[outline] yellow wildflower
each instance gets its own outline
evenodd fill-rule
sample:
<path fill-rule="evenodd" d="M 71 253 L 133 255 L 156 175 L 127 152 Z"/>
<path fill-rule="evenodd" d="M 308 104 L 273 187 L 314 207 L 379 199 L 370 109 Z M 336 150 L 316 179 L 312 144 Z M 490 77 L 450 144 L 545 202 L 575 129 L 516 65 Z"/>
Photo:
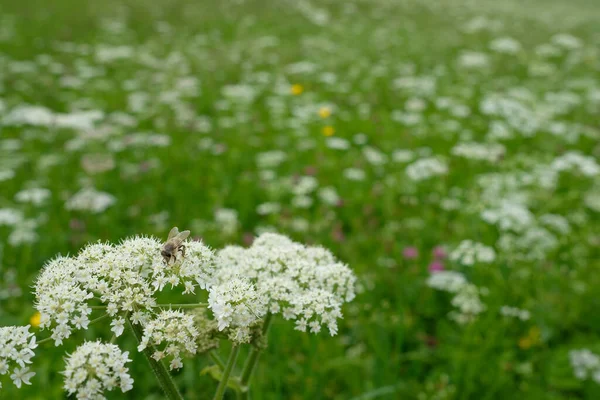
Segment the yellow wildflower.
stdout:
<path fill-rule="evenodd" d="M 527 334 L 519 339 L 518 344 L 520 348 L 526 350 L 532 347 L 541 343 L 541 330 L 535 326 L 530 328 Z"/>
<path fill-rule="evenodd" d="M 291 86 L 291 93 L 294 95 L 300 95 L 304 90 L 303 86 L 299 84 L 295 84 Z"/>
<path fill-rule="evenodd" d="M 319 112 L 319 116 L 324 119 L 329 117 L 332 113 L 332 112 L 331 108 L 327 106 L 322 106 L 324 107 L 320 107 Z"/>
<path fill-rule="evenodd" d="M 30 325 L 33 327 L 37 327 L 40 325 L 41 319 L 41 314 L 38 312 L 36 312 L 31 316 L 30 321 Z"/>
<path fill-rule="evenodd" d="M 328 126 L 324 126 L 322 130 L 323 135 L 328 136 L 328 137 L 334 135 L 335 131 L 334 127 L 327 125 Z"/>

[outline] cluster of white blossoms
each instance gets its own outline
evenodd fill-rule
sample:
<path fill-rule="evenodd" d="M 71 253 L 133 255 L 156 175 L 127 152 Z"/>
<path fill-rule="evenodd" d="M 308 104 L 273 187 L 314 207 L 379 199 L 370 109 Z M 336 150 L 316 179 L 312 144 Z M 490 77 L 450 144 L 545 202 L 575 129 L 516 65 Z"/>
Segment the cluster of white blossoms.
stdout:
<path fill-rule="evenodd" d="M 65 207 L 67 210 L 88 211 L 95 213 L 100 213 L 102 212 L 111 206 L 116 202 L 116 198 L 108 193 L 102 192 L 92 188 L 84 188 L 75 194 L 66 202 Z"/>
<path fill-rule="evenodd" d="M 530 313 L 528 310 L 520 309 L 516 307 L 513 307 L 505 305 L 500 308 L 500 314 L 506 317 L 518 318 L 522 321 L 526 321 L 530 319 Z"/>
<path fill-rule="evenodd" d="M 481 302 L 481 294 L 485 294 L 486 290 L 482 289 L 467 281 L 463 274 L 455 271 L 441 271 L 431 274 L 426 283 L 429 287 L 454 294 L 451 303 L 456 309 L 449 313 L 449 317 L 453 320 L 460 324 L 464 324 L 474 320 L 478 314 L 486 310 L 486 306 Z"/>
<path fill-rule="evenodd" d="M 250 248 L 245 249 L 237 246 L 229 246 L 217 253 L 217 263 L 219 267 L 215 276 L 217 282 L 210 290 L 209 303 L 221 330 L 229 326 L 244 328 L 248 333 L 253 322 L 269 313 L 282 315 L 286 320 L 296 320 L 296 329 L 306 331 L 309 327 L 312 332 L 319 332 L 321 325 L 326 325 L 332 335 L 337 334 L 337 319 L 341 317 L 341 305 L 355 297 L 354 288 L 355 276 L 346 265 L 338 262 L 328 250 L 318 247 L 308 247 L 294 242 L 284 236 L 271 233 L 265 233 L 258 237 Z M 247 337 L 242 330 L 239 337 Z"/>
<path fill-rule="evenodd" d="M 433 177 L 445 175 L 447 174 L 449 170 L 446 162 L 438 158 L 432 157 L 428 158 L 423 158 L 416 161 L 406 167 L 406 173 L 409 178 L 414 181 L 422 181 Z"/>
<path fill-rule="evenodd" d="M 105 399 L 102 392 L 120 388 L 123 393 L 133 388 L 133 381 L 128 372 L 128 368 L 124 366 L 129 361 L 127 352 L 122 352 L 117 345 L 98 342 L 86 342 L 77 348 L 75 352 L 66 359 L 66 368 L 63 373 L 65 377 L 65 390 L 70 394 L 76 394 L 77 399 L 85 399 L 96 400 Z"/>
<path fill-rule="evenodd" d="M 197 353 L 197 346 L 196 342 L 199 332 L 195 326 L 194 317 L 181 311 L 169 310 L 164 310 L 151 320 L 144 327 L 143 336 L 137 350 L 142 351 L 149 347 L 155 350 L 152 357 L 158 361 L 167 357 L 171 357 L 170 369 L 180 369 L 183 365 L 181 355 L 184 354 L 192 355 Z"/>
<path fill-rule="evenodd" d="M 45 265 L 35 284 L 36 307 L 40 313 L 40 327 L 52 329 L 51 337 L 57 347 L 77 329 L 88 329 L 93 308 L 102 309 L 112 320 L 110 325 L 115 337 L 122 335 L 127 321 L 140 326 L 140 341 L 138 349 L 158 360 L 169 359 L 171 369 L 182 368 L 182 357 L 210 350 L 218 345 L 219 337 L 227 337 L 236 344 L 261 341 L 265 321 L 270 314 L 281 314 L 286 320 L 294 320 L 298 330 L 318 333 L 324 325 L 333 336 L 337 331 L 337 319 L 342 317 L 341 306 L 354 298 L 355 276 L 347 266 L 337 261 L 328 250 L 318 247 L 306 247 L 278 234 L 266 233 L 256 239 L 250 248 L 228 246 L 216 254 L 201 242 L 185 241 L 173 256 L 166 261 L 161 252 L 164 242 L 152 237 L 133 237 L 116 244 L 98 242 L 85 246 L 75 257 L 58 257 Z M 122 353 L 117 346 L 95 342 L 85 342 L 67 360 L 65 389 L 81 399 L 103 399 L 102 391 L 120 387 L 122 391 L 130 390 L 132 381 L 125 367 L 128 353 Z M 18 387 L 22 382 L 28 384 L 32 375 L 25 366 L 33 355 L 36 342 L 26 328 L 3 328 L 0 332 L 0 374 L 7 373 L 10 361 L 20 365 L 11 376 Z M 196 288 L 208 291 L 208 308 L 189 313 L 178 310 L 162 310 L 156 299 L 156 293 L 165 290 L 178 288 L 181 294 L 195 294 Z"/>
<path fill-rule="evenodd" d="M 156 304 L 155 292 L 163 289 L 168 284 L 172 287 L 184 284 L 184 293 L 193 293 L 196 286 L 204 289 L 208 287 L 214 267 L 212 251 L 200 242 L 191 242 L 186 244 L 187 248 L 186 257 L 181 257 L 175 262 L 167 265 L 160 253 L 162 243 L 158 239 L 145 237 L 136 237 L 127 239 L 118 245 L 99 243 L 88 245 L 74 258 L 61 257 L 51 261 L 45 266 L 36 283 L 35 293 L 37 301 L 37 308 L 41 315 L 41 328 L 53 326 L 53 337 L 56 345 L 60 345 L 64 339 L 69 337 L 73 329 L 86 329 L 89 322 L 88 315 L 92 312 L 88 302 L 95 297 L 107 305 L 107 313 L 116 319 L 113 323 L 113 330 L 118 337 L 123 329 L 124 320 L 116 315 L 120 312 L 132 312 L 132 320 L 137 323 L 147 321 L 149 313 Z"/>
<path fill-rule="evenodd" d="M 571 350 L 569 353 L 569 359 L 575 375 L 578 379 L 582 380 L 591 379 L 600 384 L 600 356 L 587 349 L 581 349 L 579 350 Z"/>
<path fill-rule="evenodd" d="M 29 325 L 20 327 L 14 326 L 4 327 L 0 327 L 0 376 L 10 373 L 10 378 L 19 389 L 23 383 L 30 385 L 30 378 L 36 374 L 29 371 L 27 364 L 31 364 L 31 359 L 34 355 L 33 349 L 37 347 L 35 335 L 29 332 Z M 0 388 L 3 386 L 0 381 Z"/>
<path fill-rule="evenodd" d="M 451 151 L 453 155 L 465 158 L 470 160 L 494 162 L 498 162 L 504 157 L 506 150 L 504 146 L 500 144 L 494 143 L 487 144 L 474 142 L 462 142 L 453 147 Z"/>
<path fill-rule="evenodd" d="M 481 243 L 475 242 L 471 240 L 463 240 L 456 249 L 455 249 L 450 253 L 449 258 L 451 260 L 467 266 L 472 266 L 479 263 L 488 264 L 494 261 L 496 257 L 496 253 L 492 248 Z"/>

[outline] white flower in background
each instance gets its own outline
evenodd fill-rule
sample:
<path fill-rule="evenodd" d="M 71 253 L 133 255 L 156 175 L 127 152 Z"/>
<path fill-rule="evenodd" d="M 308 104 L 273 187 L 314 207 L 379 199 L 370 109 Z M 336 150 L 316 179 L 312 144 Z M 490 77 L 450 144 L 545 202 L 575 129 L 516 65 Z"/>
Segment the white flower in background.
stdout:
<path fill-rule="evenodd" d="M 458 62 L 459 66 L 466 69 L 476 69 L 483 68 L 487 67 L 490 63 L 489 56 L 484 53 L 472 51 L 464 51 L 459 55 Z"/>
<path fill-rule="evenodd" d="M 266 215 L 275 214 L 279 213 L 281 209 L 281 205 L 279 203 L 273 202 L 267 202 L 261 204 L 257 206 L 256 210 L 257 214 L 262 215 Z"/>
<path fill-rule="evenodd" d="M 560 47 L 570 50 L 581 48 L 583 45 L 582 41 L 578 38 L 569 34 L 562 33 L 554 35 L 551 39 L 552 43 Z"/>
<path fill-rule="evenodd" d="M 448 166 L 446 162 L 440 159 L 433 157 L 423 158 L 415 161 L 406 167 L 406 174 L 411 180 L 418 181 L 429 179 L 433 177 L 446 175 L 448 172 Z"/>
<path fill-rule="evenodd" d="M 65 207 L 67 210 L 88 211 L 95 213 L 100 213 L 104 211 L 109 207 L 113 205 L 116 201 L 115 197 L 107 193 L 99 191 L 93 188 L 84 188 L 75 194 L 66 202 Z"/>
<path fill-rule="evenodd" d="M 586 380 L 591 378 L 595 382 L 600 384 L 600 357 L 588 349 L 581 349 L 577 350 L 571 350 L 569 353 L 569 359 L 575 375 L 579 380 Z"/>
<path fill-rule="evenodd" d="M 335 206 L 335 205 L 339 204 L 340 198 L 335 188 L 330 186 L 326 187 L 324 187 L 320 189 L 319 188 L 318 195 L 322 202 L 323 202 L 331 206 Z"/>
<path fill-rule="evenodd" d="M 18 246 L 24 244 L 30 244 L 34 243 L 39 239 L 39 235 L 35 231 L 38 225 L 38 221 L 34 219 L 27 219 L 16 225 L 14 229 L 11 233 L 8 238 L 8 243 L 14 246 Z"/>
<path fill-rule="evenodd" d="M 351 147 L 351 143 L 347 140 L 339 137 L 330 137 L 326 139 L 326 144 L 328 148 L 336 150 L 347 150 Z"/>
<path fill-rule="evenodd" d="M 521 232 L 527 229 L 535 222 L 535 218 L 528 208 L 518 202 L 514 202 L 503 200 L 495 207 L 486 209 L 480 213 L 482 219 L 487 222 L 496 225 L 500 231 L 508 231 Z"/>
<path fill-rule="evenodd" d="M 467 266 L 472 266 L 479 263 L 486 264 L 492 263 L 496 257 L 496 253 L 492 248 L 481 243 L 475 242 L 471 240 L 464 240 L 449 254 L 449 259 Z"/>
<path fill-rule="evenodd" d="M 539 219 L 540 224 L 548 227 L 558 233 L 563 235 L 567 235 L 571 232 L 571 228 L 568 220 L 564 216 L 556 214 L 543 214 Z"/>
<path fill-rule="evenodd" d="M 123 392 L 131 390 L 133 381 L 125 364 L 131 361 L 128 357 L 129 352 L 122 352 L 117 345 L 98 342 L 86 342 L 77 348 L 71 355 L 66 358 L 66 365 L 64 373 L 65 379 L 64 389 L 71 395 L 75 393 L 78 399 L 105 399 L 103 392 L 118 388 Z"/>
<path fill-rule="evenodd" d="M 15 201 L 22 203 L 29 203 L 38 206 L 46 202 L 51 195 L 51 191 L 47 189 L 43 188 L 29 188 L 31 189 L 20 190 L 15 196 Z"/>
<path fill-rule="evenodd" d="M 263 152 L 256 155 L 256 163 L 260 169 L 268 169 L 277 167 L 284 162 L 287 158 L 287 154 L 280 150 L 272 150 L 274 151 Z"/>
<path fill-rule="evenodd" d="M 464 324 L 473 321 L 477 315 L 484 311 L 487 307 L 480 301 L 480 289 L 470 283 L 468 283 L 461 286 L 452 300 L 451 304 L 458 309 L 450 313 L 449 317 L 460 324 Z"/>
<path fill-rule="evenodd" d="M 15 177 L 15 174 L 14 170 L 10 169 L 0 169 L 0 182 L 6 181 L 11 179 Z"/>
<path fill-rule="evenodd" d="M 292 189 L 292 193 L 299 196 L 302 195 L 307 195 L 311 193 L 318 188 L 318 181 L 315 177 L 311 176 L 301 176 L 293 185 Z"/>
<path fill-rule="evenodd" d="M 526 321 L 530 319 L 530 313 L 529 311 L 505 305 L 500 308 L 500 314 L 507 317 L 517 318 L 521 320 L 522 321 Z"/>
<path fill-rule="evenodd" d="M 193 316 L 180 311 L 170 310 L 164 310 L 154 318 L 145 323 L 143 330 L 143 336 L 137 350 L 142 351 L 149 346 L 155 350 L 152 357 L 158 361 L 167 358 L 171 358 L 170 369 L 178 369 L 182 367 L 182 355 L 191 355 L 196 354 L 198 346 L 196 342 L 199 335 L 198 329 L 196 329 Z"/>
<path fill-rule="evenodd" d="M 397 163 L 406 163 L 412 161 L 415 157 L 413 151 L 405 149 L 398 149 L 393 152 L 391 156 L 392 160 Z"/>
<path fill-rule="evenodd" d="M 36 339 L 33 333 L 29 332 L 30 325 L 25 326 L 14 326 L 0 327 L 0 376 L 8 374 L 12 371 L 10 378 L 19 389 L 23 383 L 30 385 L 30 379 L 36 374 L 30 371 L 26 365 L 31 363 L 31 359 L 34 355 L 33 349 L 37 348 Z M 0 382 L 0 390 L 2 386 Z"/>
<path fill-rule="evenodd" d="M 365 180 L 366 176 L 366 174 L 363 169 L 355 168 L 346 168 L 343 172 L 344 177 L 350 180 L 355 181 L 361 181 Z"/>
<path fill-rule="evenodd" d="M 513 257 L 523 260 L 544 260 L 549 252 L 557 248 L 559 244 L 558 239 L 549 231 L 542 227 L 536 226 L 532 226 L 518 235 L 508 233 L 501 235 L 497 242 L 498 248 Z"/>
<path fill-rule="evenodd" d="M 489 46 L 491 50 L 499 53 L 510 54 L 515 54 L 521 51 L 522 47 L 519 41 L 509 37 L 501 37 L 495 39 L 491 41 Z"/>
<path fill-rule="evenodd" d="M 456 156 L 462 157 L 471 160 L 476 160 L 492 162 L 497 162 L 502 159 L 505 153 L 505 148 L 503 145 L 494 143 L 490 144 L 485 144 L 473 142 L 467 142 L 463 143 L 459 143 L 451 149 L 451 153 Z"/>
<path fill-rule="evenodd" d="M 238 213 L 236 210 L 225 208 L 220 208 L 215 211 L 214 216 L 215 222 L 218 227 L 218 229 L 226 235 L 232 235 L 237 232 L 239 228 Z"/>
<path fill-rule="evenodd" d="M 388 163 L 388 156 L 379 150 L 374 147 L 367 146 L 362 149 L 363 154 L 365 158 L 370 164 L 375 165 L 382 165 Z"/>
<path fill-rule="evenodd" d="M 22 222 L 24 218 L 23 213 L 19 210 L 11 208 L 0 208 L 0 226 L 14 226 Z"/>
<path fill-rule="evenodd" d="M 430 287 L 436 289 L 445 291 L 453 293 L 457 292 L 461 287 L 467 283 L 466 279 L 463 274 L 458 272 L 452 271 L 440 271 L 430 275 L 425 283 Z"/>
<path fill-rule="evenodd" d="M 577 171 L 581 174 L 587 177 L 592 177 L 600 175 L 600 166 L 592 156 L 585 156 L 575 151 L 570 151 L 554 159 L 549 167 L 558 172 L 567 171 Z"/>

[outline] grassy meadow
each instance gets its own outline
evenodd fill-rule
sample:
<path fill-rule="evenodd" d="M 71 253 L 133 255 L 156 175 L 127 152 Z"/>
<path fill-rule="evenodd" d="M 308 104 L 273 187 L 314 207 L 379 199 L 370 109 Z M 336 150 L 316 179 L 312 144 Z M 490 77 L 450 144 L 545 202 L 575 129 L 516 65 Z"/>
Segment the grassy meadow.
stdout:
<path fill-rule="evenodd" d="M 283 318 L 275 319 L 253 380 L 250 397 L 255 400 L 288 399 L 599 399 L 600 387 L 600 6 L 593 0 L 470 1 L 464 0 L 236 0 L 0 1 L 0 326 L 35 324 L 33 285 L 42 266 L 58 255 L 76 254 L 87 242 L 120 240 L 141 233 L 165 239 L 172 226 L 191 230 L 193 237 L 216 249 L 232 243 L 247 246 L 262 232 L 281 232 L 299 242 L 326 247 L 357 274 L 356 298 L 344 307 L 338 335 L 302 333 Z M 86 339 L 112 337 L 107 322 L 76 333 L 62 346 L 39 345 L 32 363 L 32 385 L 17 389 L 6 375 L 0 375 L 2 399 L 67 399 L 63 389 L 64 356 Z M 130 353 L 134 390 L 107 392 L 108 399 L 162 399 L 160 390 L 130 334 L 116 342 Z M 202 370 L 212 362 L 204 356 L 186 361 L 174 377 L 186 400 L 211 399 L 217 383 Z M 50 332 L 34 328 L 39 341 Z M 226 343 L 218 351 L 227 358 Z"/>

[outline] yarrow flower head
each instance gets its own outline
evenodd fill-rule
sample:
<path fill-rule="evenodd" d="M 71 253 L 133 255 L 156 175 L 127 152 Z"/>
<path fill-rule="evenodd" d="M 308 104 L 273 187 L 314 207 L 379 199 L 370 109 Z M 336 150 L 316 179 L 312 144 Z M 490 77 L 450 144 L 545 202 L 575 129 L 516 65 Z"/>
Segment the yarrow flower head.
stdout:
<path fill-rule="evenodd" d="M 76 394 L 78 399 L 89 399 L 94 400 L 105 399 L 103 392 L 119 388 L 124 392 L 132 389 L 133 380 L 128 373 L 128 368 L 124 366 L 129 361 L 127 352 L 122 352 L 117 345 L 98 342 L 86 342 L 77 348 L 75 352 L 66 359 L 65 380 L 64 387 L 69 394 Z"/>
<path fill-rule="evenodd" d="M 142 351 L 152 345 L 156 350 L 152 356 L 158 361 L 171 356 L 170 369 L 178 369 L 183 366 L 181 356 L 183 354 L 196 354 L 198 348 L 197 344 L 197 340 L 199 333 L 195 326 L 194 317 L 181 311 L 165 310 L 160 313 L 145 325 L 142 339 L 138 347 L 138 351 Z"/>
<path fill-rule="evenodd" d="M 15 385 L 20 388 L 23 383 L 29 385 L 31 377 L 36 374 L 30 371 L 26 365 L 31 363 L 31 359 L 34 355 L 33 349 L 37 348 L 36 340 L 34 334 L 29 331 L 29 325 L 20 327 L 14 326 L 4 327 L 0 327 L 0 376 L 12 372 L 10 377 Z M 3 386 L 0 381 L 0 388 Z"/>

